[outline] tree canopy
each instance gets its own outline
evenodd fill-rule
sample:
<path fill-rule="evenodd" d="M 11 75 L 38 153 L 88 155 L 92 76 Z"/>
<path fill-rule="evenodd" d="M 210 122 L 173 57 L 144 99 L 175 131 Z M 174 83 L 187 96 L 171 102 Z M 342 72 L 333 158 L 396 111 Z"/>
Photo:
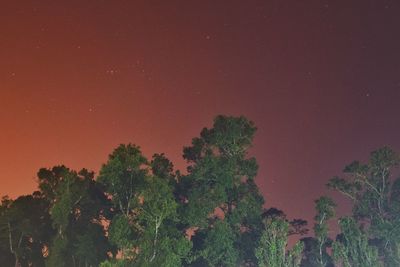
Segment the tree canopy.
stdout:
<path fill-rule="evenodd" d="M 215 118 L 211 127 L 202 129 L 183 150 L 183 157 L 187 163 L 187 171 L 175 170 L 173 164 L 164 153 L 156 153 L 148 159 L 137 144 L 122 144 L 115 148 L 101 167 L 98 175 L 86 169 L 75 171 L 63 165 L 40 169 L 37 174 L 38 190 L 29 195 L 20 196 L 14 199 L 3 196 L 0 207 L 0 266 L 26 267 L 30 266 L 75 267 L 183 266 L 263 266 L 267 267 L 400 266 L 400 179 L 393 175 L 400 162 L 399 154 L 386 146 L 373 151 L 367 163 L 355 161 L 345 167 L 342 176 L 333 177 L 326 185 L 352 201 L 352 215 L 336 218 L 336 203 L 325 195 L 315 200 L 315 214 L 312 232 L 307 227 L 307 221 L 300 218 L 291 219 L 282 211 L 274 207 L 267 207 L 256 183 L 258 167 L 256 159 L 249 153 L 257 129 L 253 122 L 242 116 L 238 117 L 220 115 Z M 339 230 L 336 234 L 330 230 L 336 220 Z"/>

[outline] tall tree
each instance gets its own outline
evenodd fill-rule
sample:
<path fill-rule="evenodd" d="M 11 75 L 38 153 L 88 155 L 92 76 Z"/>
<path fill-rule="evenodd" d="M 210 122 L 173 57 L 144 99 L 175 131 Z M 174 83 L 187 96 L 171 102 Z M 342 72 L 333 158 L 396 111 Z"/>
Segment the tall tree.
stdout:
<path fill-rule="evenodd" d="M 335 210 L 336 205 L 333 200 L 325 196 L 323 196 L 315 201 L 316 206 L 315 207 L 317 213 L 315 217 L 314 232 L 317 243 L 317 251 L 316 260 L 317 266 L 323 267 L 331 265 L 331 259 L 327 251 L 327 247 L 331 246 L 331 241 L 332 241 L 329 237 L 329 232 L 328 221 L 335 216 Z"/>
<path fill-rule="evenodd" d="M 137 239 L 138 235 L 143 231 L 138 223 L 137 218 L 138 208 L 141 198 L 141 193 L 145 186 L 145 181 L 148 174 L 148 164 L 147 160 L 143 155 L 138 146 L 129 144 L 118 146 L 109 157 L 107 163 L 102 166 L 98 180 L 103 186 L 107 194 L 111 197 L 116 215 L 111 221 L 109 231 L 110 235 L 110 239 L 120 250 L 123 259 L 128 258 L 133 258 L 136 254 L 135 245 L 133 240 Z"/>
<path fill-rule="evenodd" d="M 393 179 L 392 175 L 394 168 L 398 166 L 400 161 L 399 155 L 391 149 L 387 147 L 383 147 L 371 153 L 368 163 L 364 164 L 356 161 L 345 167 L 344 172 L 344 177 L 335 177 L 330 180 L 328 186 L 338 191 L 353 201 L 353 217 L 361 224 L 368 226 L 366 232 L 369 238 L 374 240 L 374 244 L 379 248 L 380 255 L 386 266 L 400 266 L 400 234 L 399 197 L 400 179 Z"/>
<path fill-rule="evenodd" d="M 255 262 L 254 248 L 259 238 L 262 227 L 261 215 L 262 211 L 263 199 L 254 182 L 258 167 L 255 159 L 247 156 L 248 150 L 251 146 L 256 129 L 252 122 L 243 117 L 217 116 L 211 129 L 205 128 L 201 131 L 200 136 L 193 139 L 191 146 L 184 148 L 184 157 L 190 165 L 188 169 L 188 175 L 179 178 L 182 188 L 180 198 L 183 203 L 183 214 L 188 226 L 197 229 L 197 235 L 194 239 L 194 262 L 207 262 L 209 266 L 233 266 L 246 263 L 250 264 Z M 222 255 L 211 253 L 213 245 L 211 241 L 219 238 L 224 241 Z"/>

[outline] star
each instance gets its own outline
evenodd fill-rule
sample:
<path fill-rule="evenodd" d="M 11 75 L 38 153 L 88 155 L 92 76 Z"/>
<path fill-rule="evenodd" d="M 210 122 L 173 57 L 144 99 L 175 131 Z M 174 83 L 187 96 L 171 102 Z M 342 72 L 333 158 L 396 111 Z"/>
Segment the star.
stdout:
<path fill-rule="evenodd" d="M 120 70 L 110 69 L 105 72 L 108 74 L 113 75 L 118 73 L 119 71 Z"/>

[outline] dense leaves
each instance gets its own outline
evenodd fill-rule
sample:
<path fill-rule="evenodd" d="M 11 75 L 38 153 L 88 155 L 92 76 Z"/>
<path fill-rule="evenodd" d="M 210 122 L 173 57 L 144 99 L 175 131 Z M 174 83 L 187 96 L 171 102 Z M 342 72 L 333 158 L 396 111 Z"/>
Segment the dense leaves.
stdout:
<path fill-rule="evenodd" d="M 399 164 L 400 158 L 398 154 L 386 146 L 371 153 L 369 161 L 365 164 L 355 161 L 344 168 L 345 175 L 343 178 L 335 177 L 328 183 L 328 186 L 340 192 L 353 201 L 353 217 L 356 224 L 365 228 L 363 232 L 366 236 L 367 240 L 370 240 L 378 250 L 381 261 L 385 266 L 400 266 L 400 236 L 399 199 L 399 192 L 400 178 L 396 178 L 392 176 L 394 170 Z M 343 231 L 347 230 L 347 235 L 353 234 L 360 237 L 355 226 L 350 228 L 353 221 L 344 220 L 341 225 Z M 349 242 L 341 244 L 347 249 L 355 250 L 360 248 L 353 247 L 354 244 Z M 369 256 L 370 251 L 358 252 Z M 337 244 L 337 248 L 342 247 Z"/>
<path fill-rule="evenodd" d="M 51 230 L 50 217 L 48 211 L 48 203 L 38 191 L 32 195 L 22 196 L 15 200 L 11 200 L 7 198 L 3 198 L 0 210 L 0 249 L 2 252 L 0 258 L 3 261 L 9 266 L 27 266 L 31 265 L 44 266 L 44 259 L 41 252 L 48 247 L 53 230 Z"/>
<path fill-rule="evenodd" d="M 375 267 L 380 265 L 378 261 L 378 255 L 377 248 L 369 245 L 368 240 L 368 236 L 364 232 L 357 224 L 353 218 L 346 217 L 341 219 L 339 223 L 342 233 L 338 238 L 338 239 L 333 245 L 333 255 L 335 262 L 340 264 L 345 267 Z"/>
<path fill-rule="evenodd" d="M 233 266 L 255 261 L 254 249 L 261 233 L 262 226 L 261 217 L 264 200 L 254 182 L 258 167 L 255 159 L 247 156 L 247 152 L 251 145 L 256 129 L 253 123 L 242 117 L 235 117 L 219 116 L 215 118 L 213 128 L 204 128 L 201 132 L 200 137 L 194 138 L 191 146 L 184 149 L 184 157 L 190 165 L 188 169 L 189 175 L 180 178 L 186 183 L 186 191 L 183 197 L 185 201 L 182 208 L 183 218 L 188 226 L 196 227 L 201 234 L 195 239 L 193 252 L 196 262 L 207 262 L 209 266 Z M 217 242 L 221 248 L 214 247 Z"/>
<path fill-rule="evenodd" d="M 109 157 L 108 162 L 102 166 L 98 182 L 102 184 L 113 203 L 113 208 L 116 214 L 110 223 L 109 234 L 110 241 L 120 250 L 120 257 L 114 259 L 106 264 L 117 265 L 121 264 L 139 266 L 179 266 L 190 250 L 190 241 L 186 239 L 184 231 L 178 227 L 177 202 L 175 198 L 173 185 L 174 177 L 172 163 L 162 154 L 155 154 L 151 162 L 146 159 L 138 146 L 129 144 L 119 146 Z"/>
<path fill-rule="evenodd" d="M 256 255 L 259 266 L 272 267 L 293 267 L 300 266 L 301 258 L 301 253 L 303 249 L 303 243 L 299 242 L 295 244 L 291 250 L 287 250 L 287 246 L 290 223 L 281 216 L 268 216 L 264 221 L 264 229 L 257 248 L 256 249 Z"/>

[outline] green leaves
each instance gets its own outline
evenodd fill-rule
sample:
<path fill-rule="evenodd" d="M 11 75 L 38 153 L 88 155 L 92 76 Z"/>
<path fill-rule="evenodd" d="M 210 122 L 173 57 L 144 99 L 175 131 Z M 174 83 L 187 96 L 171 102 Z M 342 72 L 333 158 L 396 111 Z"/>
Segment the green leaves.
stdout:
<path fill-rule="evenodd" d="M 110 217 L 109 202 L 100 188 L 94 179 L 94 174 L 84 169 L 78 172 L 71 170 L 64 166 L 57 166 L 50 169 L 41 169 L 38 174 L 39 178 L 39 186 L 49 205 L 48 212 L 51 218 L 54 233 L 51 237 L 51 242 L 46 246 L 48 255 L 45 262 L 49 266 L 97 265 L 102 261 L 108 258 L 108 252 L 111 252 L 111 248 L 107 239 L 105 233 L 102 223 Z"/>
<path fill-rule="evenodd" d="M 191 147 L 184 147 L 184 158 L 191 162 L 195 162 L 203 158 L 207 155 L 220 155 L 224 157 L 232 157 L 241 158 L 245 156 L 249 147 L 251 146 L 254 135 L 257 130 L 253 123 L 242 116 L 238 117 L 225 116 L 219 115 L 214 120 L 213 129 L 204 128 L 201 132 L 199 138 L 193 138 Z"/>
<path fill-rule="evenodd" d="M 169 218 L 173 218 L 176 216 L 176 212 L 177 204 L 172 193 L 172 189 L 169 185 L 167 180 L 162 179 L 155 176 L 151 176 L 153 177 L 148 177 L 147 185 L 142 194 L 143 198 L 143 202 L 140 208 L 140 216 L 143 220 L 148 222 L 155 227 L 157 224 L 161 224 L 165 219 Z"/>
<path fill-rule="evenodd" d="M 318 200 L 315 201 L 317 214 L 315 218 L 315 220 L 322 223 L 322 222 L 331 219 L 335 214 L 335 210 L 333 209 L 337 206 L 336 205 L 333 201 L 333 200 L 325 196 L 323 196 L 318 199 Z"/>
<path fill-rule="evenodd" d="M 301 259 L 301 255 L 303 248 L 303 244 L 300 242 L 296 243 L 292 249 L 287 251 L 287 246 L 289 231 L 289 223 L 284 217 L 276 216 L 266 217 L 264 224 L 264 228 L 257 248 L 255 253 L 258 261 L 258 266 L 263 267 L 279 267 L 300 266 Z"/>
<path fill-rule="evenodd" d="M 122 254 L 122 259 L 115 260 L 115 264 L 124 264 L 140 266 L 179 266 L 190 249 L 190 242 L 184 238 L 184 232 L 178 231 L 176 222 L 178 221 L 177 210 L 178 204 L 174 194 L 174 188 L 176 184 L 172 163 L 162 154 L 155 154 L 150 162 L 143 156 L 138 146 L 130 144 L 121 145 L 112 152 L 107 163 L 103 165 L 98 181 L 102 184 L 112 200 L 116 216 L 112 219 L 109 231 L 110 239 L 118 248 Z"/>
<path fill-rule="evenodd" d="M 112 243 L 122 250 L 123 253 L 126 254 L 128 250 L 132 248 L 133 247 L 132 243 L 132 239 L 133 241 L 135 236 L 131 224 L 130 226 L 129 218 L 121 214 L 119 214 L 114 217 L 109 227 L 109 238 Z"/>
<path fill-rule="evenodd" d="M 351 198 L 353 202 L 353 219 L 345 218 L 340 223 L 343 233 L 344 242 L 335 243 L 337 259 L 342 258 L 342 264 L 349 266 L 375 266 L 375 247 L 379 253 L 380 259 L 387 266 L 396 266 L 400 264 L 400 254 L 397 249 L 400 245 L 400 236 L 399 203 L 399 179 L 395 179 L 391 178 L 394 168 L 398 167 L 400 160 L 399 154 L 387 147 L 383 147 L 371 153 L 369 161 L 365 164 L 355 161 L 344 168 L 345 176 L 341 178 L 336 177 L 331 179 L 328 186 Z M 367 246 L 368 240 L 373 240 L 374 248 Z M 356 224 L 365 225 L 365 229 L 361 231 Z M 350 240 L 358 240 L 356 244 Z"/>
<path fill-rule="evenodd" d="M 200 132 L 200 137 L 193 138 L 192 146 L 184 148 L 184 157 L 191 164 L 188 169 L 189 174 L 181 179 L 185 187 L 184 198 L 181 209 L 183 216 L 188 228 L 193 227 L 199 228 L 196 234 L 193 253 L 197 258 L 194 264 L 216 266 L 214 265 L 233 266 L 247 262 L 255 262 L 254 250 L 261 231 L 261 220 L 262 206 L 264 201 L 253 180 L 256 175 L 258 167 L 255 158 L 247 158 L 247 151 L 251 146 L 256 129 L 252 122 L 243 117 L 217 116 L 211 129 L 205 128 Z M 225 255 L 224 261 L 215 252 Z M 222 248 L 216 248 L 213 242 L 219 244 Z"/>
<path fill-rule="evenodd" d="M 217 221 L 213 227 L 209 232 L 205 240 L 204 245 L 204 249 L 200 253 L 201 255 L 210 266 L 235 266 L 237 261 L 237 253 L 234 247 L 234 242 L 236 238 L 235 234 L 232 230 L 228 223 L 224 221 Z"/>
<path fill-rule="evenodd" d="M 360 229 L 355 220 L 349 217 L 345 217 L 340 220 L 339 223 L 342 234 L 339 237 L 338 241 L 334 242 L 333 247 L 333 257 L 336 264 L 340 264 L 347 267 L 375 267 L 380 266 L 378 259 L 378 252 L 376 248 L 369 245 L 368 242 L 368 236 Z"/>
<path fill-rule="evenodd" d="M 326 250 L 330 245 L 331 241 L 329 238 L 328 220 L 334 217 L 336 204 L 333 201 L 333 200 L 325 196 L 323 196 L 315 201 L 316 207 L 316 215 L 314 218 L 315 222 L 314 227 L 314 232 L 317 243 L 316 257 L 316 262 L 318 266 L 323 267 L 327 266 L 329 261 L 330 261 L 329 256 Z"/>
<path fill-rule="evenodd" d="M 201 133 L 201 135 L 207 144 L 211 144 L 215 146 L 223 156 L 227 156 L 231 157 L 236 156 L 243 156 L 251 145 L 256 129 L 253 122 L 249 121 L 244 117 L 232 117 L 224 116 L 220 115 L 215 118 L 213 128 L 209 130 L 205 128 Z"/>
<path fill-rule="evenodd" d="M 131 212 L 131 207 L 137 205 L 138 197 L 138 192 L 143 189 L 148 171 L 147 159 L 142 154 L 139 147 L 131 144 L 126 145 L 121 145 L 115 149 L 111 155 L 109 155 L 109 159 L 107 163 L 102 166 L 98 180 L 104 187 L 106 192 L 110 195 L 115 206 L 127 215 Z"/>

